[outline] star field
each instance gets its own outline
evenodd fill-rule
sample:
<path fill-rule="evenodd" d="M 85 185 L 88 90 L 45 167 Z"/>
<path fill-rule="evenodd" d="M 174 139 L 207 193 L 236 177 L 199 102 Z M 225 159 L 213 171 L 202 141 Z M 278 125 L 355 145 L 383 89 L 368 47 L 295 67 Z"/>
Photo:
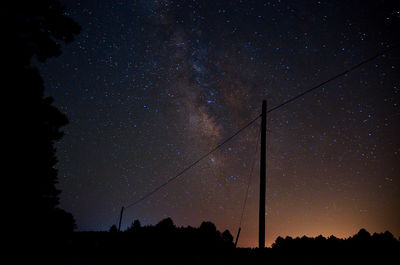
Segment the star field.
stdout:
<path fill-rule="evenodd" d="M 40 66 L 48 95 L 53 96 L 56 104 L 71 120 L 64 129 L 65 136 L 57 148 L 62 207 L 73 214 L 80 230 L 104 230 L 115 224 L 121 207 L 138 199 L 172 177 L 261 113 L 261 99 L 267 99 L 269 109 L 400 41 L 394 30 L 400 27 L 400 12 L 390 1 L 376 1 L 372 3 L 319 1 L 305 3 L 297 1 L 87 1 L 62 2 L 67 8 L 67 14 L 82 26 L 82 32 L 74 42 L 64 47 L 62 55 Z M 400 114 L 400 70 L 399 51 L 395 50 L 381 57 L 268 115 L 267 154 L 267 198 L 266 237 L 268 246 L 279 236 L 317 235 L 347 237 L 355 233 L 362 227 L 371 232 L 391 231 L 396 237 L 400 237 Z M 260 126 L 257 122 L 172 183 L 141 203 L 127 210 L 124 217 L 123 228 L 138 218 L 143 224 L 153 224 L 170 215 L 177 225 L 197 226 L 204 220 L 211 220 L 220 229 L 229 229 L 234 235 L 238 228 L 241 209 L 252 164 L 254 168 L 239 246 L 256 246 L 258 234 L 258 186 L 259 150 L 256 146 Z"/>

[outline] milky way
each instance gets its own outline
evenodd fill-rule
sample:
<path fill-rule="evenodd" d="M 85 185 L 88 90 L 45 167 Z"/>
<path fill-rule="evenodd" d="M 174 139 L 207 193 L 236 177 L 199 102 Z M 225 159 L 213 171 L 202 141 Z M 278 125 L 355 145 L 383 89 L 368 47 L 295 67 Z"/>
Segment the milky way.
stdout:
<path fill-rule="evenodd" d="M 82 32 L 73 43 L 64 47 L 62 55 L 40 66 L 48 94 L 54 97 L 57 105 L 70 119 L 63 141 L 58 145 L 59 187 L 62 191 L 61 206 L 75 216 L 79 230 L 104 230 L 115 224 L 121 207 L 138 199 L 169 179 L 260 114 L 262 99 L 267 99 L 269 109 L 398 42 L 400 16 L 398 10 L 387 1 L 376 1 L 372 3 L 320 1 L 306 4 L 296 1 L 93 1 L 64 1 L 68 15 L 82 25 Z M 268 115 L 267 157 L 267 246 L 278 236 L 329 235 L 348 237 L 363 227 L 372 232 L 391 231 L 397 238 L 400 234 L 400 178 L 399 51 L 395 50 Z M 154 224 L 169 215 L 178 226 L 198 226 L 203 220 L 211 220 L 220 230 L 227 229 L 236 234 L 250 170 L 254 166 L 239 246 L 256 246 L 258 233 L 258 183 L 259 151 L 256 144 L 260 126 L 258 121 L 179 178 L 143 202 L 126 210 L 123 222 L 124 229 L 136 218 L 144 224 Z"/>

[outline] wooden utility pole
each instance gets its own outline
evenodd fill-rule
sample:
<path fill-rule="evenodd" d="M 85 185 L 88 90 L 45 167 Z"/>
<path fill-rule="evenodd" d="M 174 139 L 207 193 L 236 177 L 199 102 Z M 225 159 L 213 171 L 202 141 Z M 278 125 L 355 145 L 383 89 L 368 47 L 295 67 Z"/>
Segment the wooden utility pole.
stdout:
<path fill-rule="evenodd" d="M 241 227 L 239 227 L 235 242 L 235 249 L 237 246 L 238 240 L 240 235 L 241 229 Z"/>
<path fill-rule="evenodd" d="M 118 232 L 120 232 L 121 225 L 122 219 L 124 208 L 123 206 L 121 209 L 119 221 Z"/>
<path fill-rule="evenodd" d="M 259 249 L 263 249 L 265 246 L 265 218 L 266 184 L 266 134 L 267 116 L 266 118 L 267 112 L 267 104 L 266 100 L 263 100 L 262 105 L 262 110 L 261 133 L 261 150 L 260 159 L 261 157 L 260 166 L 260 185 L 259 218 Z"/>

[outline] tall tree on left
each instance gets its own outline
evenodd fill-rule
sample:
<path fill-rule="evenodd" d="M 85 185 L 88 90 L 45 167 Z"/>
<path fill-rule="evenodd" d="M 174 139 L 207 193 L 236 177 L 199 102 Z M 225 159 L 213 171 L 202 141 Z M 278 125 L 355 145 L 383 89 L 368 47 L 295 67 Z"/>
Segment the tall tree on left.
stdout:
<path fill-rule="evenodd" d="M 41 0 L 35 1 L 27 0 L 3 2 L 2 22 L 3 28 L 2 42 L 3 46 L 3 64 L 4 68 L 2 76 L 3 108 L 4 118 L 2 127 L 6 134 L 4 151 L 7 158 L 3 172 L 3 180 L 10 180 L 10 185 L 6 185 L 9 196 L 6 204 L 10 214 L 9 222 L 14 231 L 21 236 L 19 242 L 27 240 L 32 244 L 32 242 L 51 244 L 74 230 L 75 226 L 74 216 L 59 208 L 59 191 L 56 187 L 57 181 L 56 157 L 55 142 L 60 140 L 64 134 L 59 129 L 68 123 L 67 117 L 52 105 L 53 99 L 44 95 L 44 88 L 43 81 L 37 68 L 32 65 L 32 59 L 36 58 L 40 62 L 45 62 L 47 58 L 61 55 L 61 44 L 71 42 L 80 31 L 80 26 L 70 18 L 66 16 L 64 8 L 56 0 Z"/>

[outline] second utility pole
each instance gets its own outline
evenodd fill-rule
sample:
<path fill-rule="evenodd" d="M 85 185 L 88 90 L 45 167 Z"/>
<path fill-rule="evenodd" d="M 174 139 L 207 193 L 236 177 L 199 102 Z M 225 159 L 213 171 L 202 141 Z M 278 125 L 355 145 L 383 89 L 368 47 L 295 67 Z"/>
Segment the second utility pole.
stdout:
<path fill-rule="evenodd" d="M 261 158 L 260 165 L 260 181 L 259 216 L 259 249 L 263 249 L 265 246 L 265 218 L 266 184 L 266 131 L 267 117 L 266 119 L 267 111 L 267 104 L 266 100 L 262 100 L 262 110 L 261 133 L 261 149 L 260 160 Z"/>

